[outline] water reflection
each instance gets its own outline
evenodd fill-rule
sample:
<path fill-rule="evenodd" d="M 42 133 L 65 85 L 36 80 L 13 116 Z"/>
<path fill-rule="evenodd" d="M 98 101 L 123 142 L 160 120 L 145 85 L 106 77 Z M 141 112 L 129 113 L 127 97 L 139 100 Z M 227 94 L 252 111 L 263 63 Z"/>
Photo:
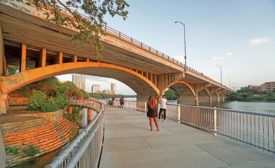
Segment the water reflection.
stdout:
<path fill-rule="evenodd" d="M 235 110 L 245 111 L 250 112 L 267 113 L 275 113 L 275 103 L 273 102 L 243 102 L 234 101 L 230 102 L 224 102 L 220 103 L 214 102 L 212 104 L 208 103 L 200 103 L 200 106 L 214 107 L 225 108 Z M 177 100 L 168 100 L 168 103 L 171 104 L 177 104 Z"/>

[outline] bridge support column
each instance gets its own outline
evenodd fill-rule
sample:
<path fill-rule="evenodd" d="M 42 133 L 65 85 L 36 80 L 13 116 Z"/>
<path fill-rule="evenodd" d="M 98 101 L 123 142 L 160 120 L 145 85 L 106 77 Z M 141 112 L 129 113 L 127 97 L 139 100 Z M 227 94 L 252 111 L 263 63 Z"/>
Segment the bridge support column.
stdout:
<path fill-rule="evenodd" d="M 147 107 L 145 106 L 147 101 L 148 101 L 148 99 L 150 95 L 146 96 L 143 96 L 137 95 L 136 108 L 137 111 L 147 112 L 145 111 Z M 154 96 L 153 94 L 152 96 Z"/>
<path fill-rule="evenodd" d="M 199 98 L 196 94 L 195 99 L 195 105 L 198 106 L 199 106 L 199 101 L 200 103 Z"/>
<path fill-rule="evenodd" d="M 5 68 L 4 63 L 4 58 L 5 60 L 4 56 L 5 58 L 4 51 L 4 46 L 3 39 L 2 28 L 0 24 L 0 76 L 1 76 L 5 75 L 4 68 Z"/>
<path fill-rule="evenodd" d="M 211 107 L 213 103 L 213 97 L 211 96 L 209 96 L 209 101 Z"/>
<path fill-rule="evenodd" d="M 218 104 L 220 102 L 221 102 L 220 96 L 218 94 L 217 99 Z"/>
<path fill-rule="evenodd" d="M 3 135 L 2 137 L 1 128 L 0 131 L 0 167 L 3 168 L 7 165 L 5 165 L 6 161 L 5 148 L 3 140 Z"/>
<path fill-rule="evenodd" d="M 5 113 L 7 113 L 9 106 L 8 98 L 8 94 L 0 94 L 0 114 Z"/>

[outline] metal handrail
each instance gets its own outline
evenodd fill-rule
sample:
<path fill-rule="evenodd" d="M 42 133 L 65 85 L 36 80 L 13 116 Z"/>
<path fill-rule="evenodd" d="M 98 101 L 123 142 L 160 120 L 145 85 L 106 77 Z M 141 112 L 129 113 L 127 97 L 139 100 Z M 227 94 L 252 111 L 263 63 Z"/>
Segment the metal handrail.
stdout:
<path fill-rule="evenodd" d="M 212 107 L 197 106 L 177 104 L 167 104 L 167 117 L 168 117 L 179 122 L 196 128 L 205 131 L 213 133 L 215 135 L 220 135 L 231 138 L 238 141 L 275 153 L 275 114 L 269 113 L 250 112 L 238 110 L 227 109 Z"/>
<path fill-rule="evenodd" d="M 103 122 L 104 110 L 104 106 L 102 103 L 101 109 L 102 110 L 98 112 L 98 114 L 95 118 L 85 129 L 81 131 L 79 135 L 62 150 L 61 151 L 57 157 L 55 157 L 51 163 L 45 166 L 45 168 L 59 168 L 76 167 L 77 164 L 81 164 L 81 159 L 84 155 L 87 150 L 92 150 L 88 146 L 92 143 L 95 138 L 99 138 L 99 140 L 95 140 L 97 144 L 94 145 L 100 146 L 100 150 L 95 146 L 93 146 L 93 152 L 97 154 L 96 155 L 95 157 L 89 156 L 92 157 L 88 160 L 84 160 L 85 162 L 89 162 L 91 164 L 87 166 L 92 168 L 97 166 L 99 159 L 100 153 L 103 137 Z M 97 151 L 94 150 L 98 149 Z"/>

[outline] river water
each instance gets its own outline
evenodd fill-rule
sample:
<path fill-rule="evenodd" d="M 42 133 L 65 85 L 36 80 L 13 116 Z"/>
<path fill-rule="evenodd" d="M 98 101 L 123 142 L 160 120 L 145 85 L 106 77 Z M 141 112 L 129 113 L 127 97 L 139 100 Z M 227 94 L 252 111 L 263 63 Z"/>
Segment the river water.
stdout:
<path fill-rule="evenodd" d="M 249 112 L 266 113 L 275 113 L 275 102 L 245 102 L 232 101 L 228 102 L 218 103 L 214 103 L 211 105 L 208 103 L 202 103 L 199 105 L 204 106 L 208 106 L 223 108 L 235 110 Z M 176 104 L 176 103 L 175 99 L 174 101 L 168 101 L 172 104 Z"/>
<path fill-rule="evenodd" d="M 243 111 L 250 112 L 267 113 L 275 113 L 275 102 L 245 102 L 231 101 L 229 102 L 218 103 L 214 103 L 210 106 L 215 107 L 225 108 L 229 109 Z M 177 104 L 177 100 L 168 100 L 168 103 L 171 104 Z M 210 104 L 208 103 L 202 103 L 199 105 L 204 106 L 208 106 L 209 108 Z M 135 98 L 126 98 L 126 100 L 131 100 L 135 101 L 137 99 Z"/>

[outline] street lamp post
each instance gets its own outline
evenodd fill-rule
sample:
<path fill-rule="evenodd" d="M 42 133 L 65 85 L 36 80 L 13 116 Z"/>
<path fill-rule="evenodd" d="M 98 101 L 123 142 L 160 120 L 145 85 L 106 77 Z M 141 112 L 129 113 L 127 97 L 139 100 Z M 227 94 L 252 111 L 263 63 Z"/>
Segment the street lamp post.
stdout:
<path fill-rule="evenodd" d="M 222 84 L 222 66 L 220 65 L 218 65 L 216 66 L 220 68 L 220 76 L 221 86 Z"/>
<path fill-rule="evenodd" d="M 186 48 L 186 38 L 185 27 L 185 23 L 184 23 L 180 21 L 176 21 L 173 23 L 178 23 L 182 25 L 184 28 L 184 50 L 185 54 L 184 58 L 185 62 L 185 68 L 184 68 L 186 72 L 187 61 Z"/>

